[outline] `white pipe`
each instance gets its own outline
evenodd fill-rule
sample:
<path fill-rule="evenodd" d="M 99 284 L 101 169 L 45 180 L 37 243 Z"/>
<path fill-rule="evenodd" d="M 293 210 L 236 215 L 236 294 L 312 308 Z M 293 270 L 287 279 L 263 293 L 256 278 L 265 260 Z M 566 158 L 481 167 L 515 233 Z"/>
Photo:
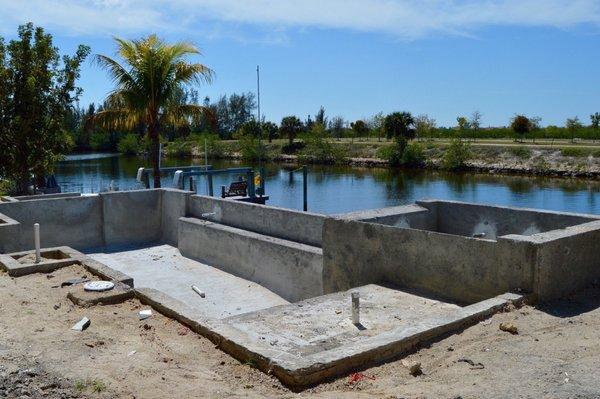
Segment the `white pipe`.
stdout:
<path fill-rule="evenodd" d="M 192 285 L 191 288 L 199 295 L 201 295 L 199 296 L 203 298 L 205 297 L 205 293 L 196 286 L 194 285 Z"/>
<path fill-rule="evenodd" d="M 35 244 L 36 258 L 35 263 L 40 263 L 41 261 L 40 237 L 40 227 L 39 223 L 35 223 L 34 226 L 34 240 Z"/>
<path fill-rule="evenodd" d="M 351 293 L 352 303 L 352 322 L 355 326 L 360 324 L 360 297 L 359 292 L 353 292 Z"/>

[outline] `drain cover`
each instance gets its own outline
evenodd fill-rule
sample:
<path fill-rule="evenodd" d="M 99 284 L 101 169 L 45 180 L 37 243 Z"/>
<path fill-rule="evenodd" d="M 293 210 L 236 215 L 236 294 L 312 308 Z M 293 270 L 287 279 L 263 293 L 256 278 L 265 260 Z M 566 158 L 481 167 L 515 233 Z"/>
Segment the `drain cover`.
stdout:
<path fill-rule="evenodd" d="M 105 291 L 110 290 L 114 288 L 114 283 L 109 281 L 93 281 L 84 284 L 84 290 L 89 291 Z"/>

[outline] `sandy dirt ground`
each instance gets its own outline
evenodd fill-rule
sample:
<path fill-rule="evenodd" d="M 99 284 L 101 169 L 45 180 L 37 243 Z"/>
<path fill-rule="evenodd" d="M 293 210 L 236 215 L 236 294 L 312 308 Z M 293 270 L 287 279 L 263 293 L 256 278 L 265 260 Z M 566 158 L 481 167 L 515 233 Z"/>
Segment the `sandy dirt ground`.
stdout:
<path fill-rule="evenodd" d="M 144 308 L 136 299 L 117 305 L 82 308 L 72 305 L 66 297 L 69 288 L 57 288 L 63 280 L 90 275 L 79 266 L 73 266 L 51 273 L 12 278 L 0 271 L 0 397 L 19 398 L 121 398 L 304 397 L 339 398 L 600 398 L 600 287 L 593 287 L 580 295 L 537 308 L 527 306 L 497 315 L 462 332 L 426 346 L 406 358 L 421 363 L 423 374 L 413 378 L 400 360 L 363 370 L 359 375 L 345 376 L 299 393 L 291 392 L 274 378 L 235 360 L 219 350 L 209 341 L 176 322 L 154 312 L 151 318 L 140 321 L 136 313 Z M 81 333 L 69 328 L 84 316 L 91 319 L 91 326 Z M 501 322 L 511 322 L 519 328 L 518 336 L 498 329 Z"/>

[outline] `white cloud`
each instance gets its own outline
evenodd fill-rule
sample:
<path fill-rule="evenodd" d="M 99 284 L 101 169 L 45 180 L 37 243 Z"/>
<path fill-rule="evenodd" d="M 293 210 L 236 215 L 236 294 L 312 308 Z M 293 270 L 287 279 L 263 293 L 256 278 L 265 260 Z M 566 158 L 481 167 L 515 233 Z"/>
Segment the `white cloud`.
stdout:
<path fill-rule="evenodd" d="M 28 21 L 59 30 L 67 34 L 117 34 L 156 31 L 179 31 L 193 33 L 207 28 L 207 23 L 230 23 L 256 25 L 265 29 L 278 28 L 320 27 L 384 33 L 407 39 L 411 39 L 439 34 L 471 34 L 479 28 L 491 25 L 547 26 L 565 28 L 586 24 L 600 25 L 600 1 L 596 0 L 371 0 L 175 0 L 168 1 L 148 0 L 0 0 L 0 29 L 14 29 L 14 25 Z"/>

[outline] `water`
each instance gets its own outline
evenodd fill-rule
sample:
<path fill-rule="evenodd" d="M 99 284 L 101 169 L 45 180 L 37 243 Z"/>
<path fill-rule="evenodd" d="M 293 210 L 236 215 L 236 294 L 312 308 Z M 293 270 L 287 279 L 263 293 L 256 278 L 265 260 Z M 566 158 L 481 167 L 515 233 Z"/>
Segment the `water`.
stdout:
<path fill-rule="evenodd" d="M 559 179 L 518 176 L 501 176 L 466 173 L 446 173 L 431 171 L 386 169 L 382 168 L 363 168 L 340 166 L 310 166 L 308 178 L 308 205 L 311 212 L 330 214 L 411 203 L 423 198 L 453 200 L 586 213 L 600 213 L 600 181 L 590 181 L 578 179 Z M 148 166 L 148 161 L 143 158 L 120 156 L 116 154 L 87 154 L 72 156 L 57 165 L 56 176 L 63 192 L 72 191 L 90 193 L 106 190 L 111 182 L 122 191 L 141 187 L 135 180 L 137 167 Z M 266 192 L 271 198 L 269 205 L 302 210 L 302 172 L 289 173 L 298 166 L 269 164 L 267 166 Z M 163 166 L 181 166 L 204 163 L 200 159 L 193 160 L 170 159 L 163 162 Z M 218 160 L 209 163 L 215 168 L 226 168 L 246 165 L 239 162 Z M 214 181 L 215 192 L 220 192 L 220 185 L 228 185 L 234 176 L 215 176 Z M 197 184 L 199 193 L 207 194 L 206 180 L 201 179 Z M 162 178 L 163 187 L 172 187 L 171 176 Z"/>

